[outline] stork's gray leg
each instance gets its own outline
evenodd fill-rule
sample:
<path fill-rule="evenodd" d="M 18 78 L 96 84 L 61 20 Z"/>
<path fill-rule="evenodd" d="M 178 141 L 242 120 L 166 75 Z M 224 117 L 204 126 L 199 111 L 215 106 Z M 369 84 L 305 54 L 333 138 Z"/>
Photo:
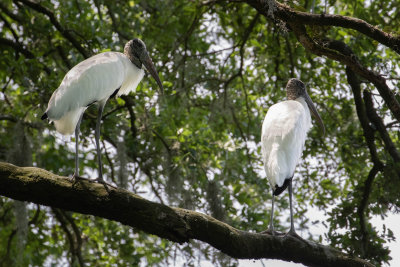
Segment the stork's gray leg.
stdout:
<path fill-rule="evenodd" d="M 273 236 L 274 234 L 273 220 L 274 210 L 274 199 L 275 197 L 273 193 L 274 190 L 272 190 L 272 206 L 270 220 L 268 232 L 269 230 L 272 234 Z"/>
<path fill-rule="evenodd" d="M 112 185 L 105 182 L 103 178 L 102 165 L 101 157 L 100 144 L 99 140 L 100 138 L 100 132 L 102 115 L 104 108 L 105 105 L 107 101 L 106 99 L 105 101 L 99 102 L 98 112 L 96 125 L 95 134 L 96 147 L 97 151 L 98 165 L 99 176 L 95 181 L 102 183 L 105 187 L 108 193 L 109 191 L 108 186 L 116 188 L 116 187 Z"/>
<path fill-rule="evenodd" d="M 293 216 L 293 212 L 292 195 L 292 179 L 290 179 L 289 186 L 288 185 L 289 192 L 290 208 L 290 218 L 291 224 L 289 232 L 289 234 L 298 236 L 297 235 L 294 228 Z"/>
<path fill-rule="evenodd" d="M 271 212 L 269 225 L 268 229 L 260 233 L 265 234 L 272 234 L 274 237 L 275 233 L 273 225 L 274 206 L 274 198 L 275 198 L 274 194 L 274 190 L 272 188 L 272 207 Z"/>
<path fill-rule="evenodd" d="M 290 179 L 289 186 L 288 185 L 289 191 L 290 206 L 290 210 L 291 226 L 289 232 L 285 235 L 289 235 L 296 238 L 300 240 L 306 244 L 310 244 L 309 243 L 296 233 L 294 228 L 293 213 L 292 195 L 292 179 Z"/>
<path fill-rule="evenodd" d="M 79 119 L 75 129 L 75 172 L 72 179 L 81 178 L 79 175 L 79 159 L 78 155 L 79 151 L 79 138 L 80 126 L 83 116 L 83 111 Z"/>
<path fill-rule="evenodd" d="M 98 162 L 98 166 L 99 176 L 97 179 L 98 182 L 104 183 L 103 177 L 102 168 L 101 156 L 99 139 L 100 137 L 100 130 L 102 114 L 104 109 L 105 103 L 106 105 L 107 100 L 100 102 L 99 103 L 97 119 L 96 127 L 95 132 L 95 137 L 97 153 Z"/>

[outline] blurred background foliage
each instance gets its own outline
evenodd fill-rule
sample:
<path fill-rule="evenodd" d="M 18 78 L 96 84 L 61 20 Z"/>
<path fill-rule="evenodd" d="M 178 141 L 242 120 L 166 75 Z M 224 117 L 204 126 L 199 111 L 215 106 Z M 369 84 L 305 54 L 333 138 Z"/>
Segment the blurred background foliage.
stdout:
<path fill-rule="evenodd" d="M 154 80 L 145 77 L 134 93 L 119 99 L 110 99 L 104 113 L 101 138 L 105 176 L 107 180 L 154 201 L 207 213 L 240 229 L 259 232 L 267 229 L 271 202 L 270 188 L 264 176 L 259 146 L 262 121 L 270 105 L 285 99 L 284 86 L 289 78 L 296 77 L 308 83 L 309 92 L 317 107 L 327 128 L 327 134 L 323 137 L 316 126 L 310 131 L 303 157 L 294 178 L 296 227 L 305 236 L 317 241 L 321 241 L 372 261 L 379 265 L 390 260 L 389 242 L 395 239 L 390 229 L 379 230 L 368 221 L 374 216 L 385 216 L 399 211 L 400 181 L 395 164 L 377 133 L 375 141 L 379 158 L 385 166 L 374 178 L 363 217 L 357 213 L 366 191 L 365 184 L 373 164 L 357 115 L 352 91 L 347 81 L 344 65 L 307 53 L 283 23 L 267 19 L 247 4 L 215 1 L 148 0 L 128 1 L 93 0 L 56 1 L 4 0 L 0 3 L 0 88 L 0 159 L 21 166 L 36 166 L 61 175 L 72 176 L 74 168 L 74 139 L 55 133 L 54 126 L 39 120 L 51 95 L 69 69 L 87 57 L 103 51 L 121 51 L 128 40 L 139 37 L 145 42 L 162 80 L 166 93 L 162 99 L 158 94 Z M 75 266 L 166 266 L 170 265 L 197 266 L 205 259 L 221 266 L 236 266 L 237 261 L 200 242 L 180 245 L 140 232 L 115 222 L 0 197 L 0 266 L 57 266 L 64 264 Z M 399 98 L 399 55 L 358 32 L 340 27 L 308 27 L 309 34 L 315 38 L 324 37 L 343 41 L 354 50 L 363 65 L 382 74 Z M 360 18 L 392 34 L 399 34 L 399 2 L 395 0 L 375 1 L 315 1 L 315 13 L 327 12 Z M 88 108 L 81 126 L 80 158 L 83 176 L 95 178 L 97 174 L 94 142 L 95 108 Z M 372 93 L 375 108 L 385 123 L 393 143 L 399 149 L 399 122 L 394 119 L 372 84 L 362 81 L 362 89 Z M 286 193 L 277 200 L 275 223 L 278 230 L 286 232 L 289 224 L 287 211 L 288 201 Z M 295 9 L 309 12 L 313 1 L 286 1 Z M 327 227 L 327 234 L 319 236 L 309 234 L 309 225 Z M 327 220 L 307 216 L 308 210 L 318 210 Z M 365 226 L 362 230 L 360 220 L 364 220 Z"/>

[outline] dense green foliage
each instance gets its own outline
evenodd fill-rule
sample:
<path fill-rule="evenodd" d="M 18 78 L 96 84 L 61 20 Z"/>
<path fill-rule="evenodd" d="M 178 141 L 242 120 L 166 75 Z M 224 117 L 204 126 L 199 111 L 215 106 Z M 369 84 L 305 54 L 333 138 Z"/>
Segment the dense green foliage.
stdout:
<path fill-rule="evenodd" d="M 363 219 L 358 210 L 366 193 L 365 184 L 373 164 L 356 111 L 352 90 L 347 81 L 345 67 L 341 63 L 308 53 L 284 24 L 264 17 L 248 4 L 207 1 L 115 1 L 104 0 L 82 1 L 37 1 L 32 5 L 28 0 L 7 0 L 0 3 L 0 82 L 0 160 L 23 166 L 37 166 L 61 175 L 72 176 L 74 168 L 74 139 L 65 138 L 55 132 L 54 127 L 39 120 L 50 97 L 68 70 L 86 57 L 105 51 L 121 51 L 128 40 L 138 36 L 145 42 L 165 87 L 165 97 L 159 97 L 156 84 L 148 74 L 134 92 L 127 97 L 109 100 L 104 113 L 102 128 L 102 150 L 106 179 L 148 198 L 170 205 L 201 211 L 242 230 L 262 231 L 268 227 L 271 199 L 270 188 L 263 174 L 259 141 L 262 121 L 270 105 L 285 98 L 284 86 L 289 78 L 296 77 L 306 82 L 327 129 L 324 137 L 316 126 L 311 131 L 294 180 L 296 228 L 305 232 L 312 223 L 323 224 L 315 218 L 309 218 L 304 215 L 310 207 L 321 210 L 327 217 L 328 235 L 312 237 L 379 264 L 390 260 L 387 242 L 395 240 L 390 229 L 377 229 L 367 221 L 373 216 L 385 216 L 391 212 L 398 212 L 400 205 L 398 165 L 387 151 L 379 133 L 375 132 L 377 153 L 385 168 L 374 177 Z M 111 221 L 30 204 L 26 206 L 0 196 L 0 267 L 15 264 L 49 265 L 69 262 L 74 266 L 85 262 L 92 266 L 141 265 L 170 265 L 184 261 L 189 266 L 197 266 L 200 259 L 209 259 L 224 266 L 237 262 L 201 243 L 179 245 L 134 230 Z M 355 53 L 364 66 L 383 75 L 398 97 L 399 76 L 398 54 L 354 30 L 325 26 L 313 26 L 306 29 L 313 38 L 327 38 L 344 41 Z M 328 13 L 360 18 L 392 34 L 400 34 L 398 17 L 400 1 L 328 1 Z M 85 166 L 83 176 L 94 178 L 97 174 L 95 157 L 94 136 L 96 108 L 89 108 L 85 114 L 81 129 L 81 166 Z M 372 92 L 376 111 L 384 120 L 392 142 L 400 150 L 399 122 L 394 119 L 372 84 L 363 81 L 361 89 Z M 275 225 L 282 231 L 288 230 L 288 215 L 282 212 L 288 207 L 288 198 L 283 194 L 276 203 Z M 297 10 L 310 11 L 311 1 L 288 1 Z M 325 6 L 317 0 L 315 13 L 323 12 Z M 366 219 L 365 232 L 360 221 Z"/>

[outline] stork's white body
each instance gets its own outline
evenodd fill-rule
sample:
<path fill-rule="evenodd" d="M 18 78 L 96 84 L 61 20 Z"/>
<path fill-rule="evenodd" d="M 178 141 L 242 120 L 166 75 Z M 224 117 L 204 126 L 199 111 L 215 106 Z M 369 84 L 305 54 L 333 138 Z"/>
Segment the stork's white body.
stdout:
<path fill-rule="evenodd" d="M 71 69 L 66 75 L 58 88 L 54 92 L 50 100 L 46 112 L 49 119 L 53 121 L 58 132 L 68 135 L 73 133 L 80 117 L 82 113 L 86 110 L 87 106 L 95 102 L 101 102 L 105 101 L 119 88 L 117 96 L 126 94 L 135 89 L 144 76 L 144 70 L 137 67 L 133 64 L 126 55 L 118 52 L 106 52 L 94 56 L 81 62 Z"/>
<path fill-rule="evenodd" d="M 262 128 L 262 154 L 266 175 L 273 189 L 277 186 L 281 187 L 285 180 L 292 177 L 296 166 L 302 154 L 307 133 L 312 126 L 310 112 L 306 102 L 302 96 L 294 100 L 288 100 L 272 105 L 269 109 L 265 117 Z"/>

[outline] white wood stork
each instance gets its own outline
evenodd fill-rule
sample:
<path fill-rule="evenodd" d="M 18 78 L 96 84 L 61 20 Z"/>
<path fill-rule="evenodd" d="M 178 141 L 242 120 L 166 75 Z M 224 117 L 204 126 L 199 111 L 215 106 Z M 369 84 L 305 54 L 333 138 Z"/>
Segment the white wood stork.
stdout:
<path fill-rule="evenodd" d="M 98 163 L 99 176 L 96 181 L 105 183 L 102 176 L 102 166 L 99 142 L 101 118 L 104 107 L 107 101 L 110 97 L 124 95 L 135 89 L 144 76 L 144 71 L 142 67 L 144 65 L 149 72 L 154 78 L 163 94 L 163 87 L 159 77 L 145 46 L 144 42 L 139 39 L 134 39 L 125 44 L 124 53 L 114 52 L 105 52 L 91 57 L 81 62 L 72 68 L 65 76 L 60 85 L 53 93 L 49 101 L 47 109 L 41 118 L 42 120 L 47 119 L 54 122 L 57 131 L 64 135 L 70 135 L 75 131 L 76 148 L 75 159 L 75 172 L 72 178 L 79 178 L 78 147 L 78 138 L 81 120 L 87 107 L 94 103 L 98 103 L 98 111 L 95 135 Z"/>
<path fill-rule="evenodd" d="M 324 134 L 325 134 L 325 129 L 322 121 L 311 99 L 307 93 L 304 83 L 297 79 L 292 78 L 288 82 L 286 88 L 287 96 L 288 100 L 272 105 L 269 109 L 265 117 L 262 128 L 262 153 L 265 172 L 272 188 L 272 203 L 271 218 L 268 231 L 274 233 L 273 225 L 274 197 L 282 193 L 288 186 L 289 190 L 290 209 L 291 225 L 289 234 L 296 235 L 293 222 L 292 195 L 292 180 L 296 166 L 301 156 L 304 146 L 307 134 L 312 125 L 311 123 L 310 110 L 315 117 Z"/>

